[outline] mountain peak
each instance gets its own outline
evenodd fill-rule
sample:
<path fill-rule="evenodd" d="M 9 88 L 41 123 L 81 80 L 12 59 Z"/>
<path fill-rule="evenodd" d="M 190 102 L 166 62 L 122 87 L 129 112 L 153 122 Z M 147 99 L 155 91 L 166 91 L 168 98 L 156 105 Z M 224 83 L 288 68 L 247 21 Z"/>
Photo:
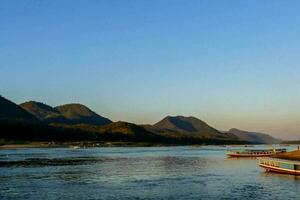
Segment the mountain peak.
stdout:
<path fill-rule="evenodd" d="M 68 119 L 71 124 L 78 124 L 83 123 L 81 124 L 101 125 L 106 125 L 112 123 L 112 121 L 106 118 L 101 116 L 94 112 L 86 106 L 82 104 L 74 103 L 70 103 L 72 104 L 67 104 L 55 107 L 55 109 L 59 111 L 64 117 Z"/>
<path fill-rule="evenodd" d="M 7 119 L 19 120 L 23 120 L 31 122 L 38 122 L 38 119 L 34 116 L 26 111 L 16 104 L 8 100 L 1 96 L 0 97 L 0 118 Z"/>
<path fill-rule="evenodd" d="M 55 109 L 64 114 L 67 118 L 74 119 L 81 118 L 79 117 L 86 116 L 90 116 L 97 115 L 97 114 L 87 107 L 81 104 L 75 103 L 70 103 L 72 104 L 67 104 L 55 107 Z"/>
<path fill-rule="evenodd" d="M 177 116 L 168 116 L 166 117 L 162 120 L 154 125 L 155 126 L 167 126 L 172 124 L 172 125 L 177 127 L 183 130 L 192 131 L 196 131 L 198 126 L 198 128 L 201 128 L 203 126 L 208 126 L 205 122 L 195 117 L 191 116 L 188 117 L 179 115 Z"/>
<path fill-rule="evenodd" d="M 184 134 L 188 136 L 198 137 L 209 138 L 228 138 L 231 136 L 222 133 L 210 126 L 208 124 L 201 120 L 195 117 L 191 116 L 187 117 L 179 115 L 177 116 L 168 116 L 163 119 L 155 124 L 153 126 L 154 129 L 159 130 L 162 132 L 168 132 L 173 134 L 175 133 Z"/>
<path fill-rule="evenodd" d="M 25 102 L 19 105 L 21 106 L 21 107 L 41 120 L 45 119 L 46 118 L 51 118 L 51 117 L 59 115 L 59 112 L 55 109 L 48 105 L 40 102 L 32 101 L 27 101 L 29 102 Z"/>
<path fill-rule="evenodd" d="M 195 132 L 196 130 L 196 129 L 190 121 L 190 119 L 186 117 L 182 116 L 168 116 L 153 126 L 158 127 L 166 129 L 179 131 L 184 132 Z"/>

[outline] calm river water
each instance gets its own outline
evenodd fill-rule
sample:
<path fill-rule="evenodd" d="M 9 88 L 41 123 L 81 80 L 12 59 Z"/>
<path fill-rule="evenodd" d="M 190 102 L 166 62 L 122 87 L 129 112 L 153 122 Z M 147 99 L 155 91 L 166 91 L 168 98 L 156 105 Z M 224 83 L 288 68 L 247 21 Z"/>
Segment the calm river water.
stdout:
<path fill-rule="evenodd" d="M 98 148 L 76 149 L 60 148 L 0 150 L 0 199 L 34 199 L 38 200 L 55 199 L 175 199 L 284 199 L 300 199 L 300 179 L 294 176 L 266 173 L 258 167 L 256 159 L 234 159 L 226 158 L 226 148 L 215 146 L 203 146 L 201 147 L 138 147 Z"/>

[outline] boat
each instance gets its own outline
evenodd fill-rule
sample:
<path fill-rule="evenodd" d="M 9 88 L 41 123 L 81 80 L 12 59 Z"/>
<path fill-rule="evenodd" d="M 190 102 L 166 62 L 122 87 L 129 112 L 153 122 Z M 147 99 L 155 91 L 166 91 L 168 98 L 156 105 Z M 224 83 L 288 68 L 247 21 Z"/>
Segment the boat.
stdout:
<path fill-rule="evenodd" d="M 80 147 L 81 146 L 73 145 L 69 145 L 69 148 L 74 149 L 79 149 Z"/>
<path fill-rule="evenodd" d="M 300 175 L 300 162 L 298 161 L 287 160 L 283 159 L 273 158 L 258 158 L 259 162 L 259 166 L 265 169 L 266 169 L 267 172 L 272 172 L 286 174 L 296 175 Z"/>
<path fill-rule="evenodd" d="M 249 149 L 245 149 L 243 150 L 239 150 L 231 151 L 233 150 L 228 150 L 226 154 L 230 157 L 266 157 L 274 155 L 278 153 L 282 153 L 286 152 L 286 149 L 265 149 L 261 150 Z"/>

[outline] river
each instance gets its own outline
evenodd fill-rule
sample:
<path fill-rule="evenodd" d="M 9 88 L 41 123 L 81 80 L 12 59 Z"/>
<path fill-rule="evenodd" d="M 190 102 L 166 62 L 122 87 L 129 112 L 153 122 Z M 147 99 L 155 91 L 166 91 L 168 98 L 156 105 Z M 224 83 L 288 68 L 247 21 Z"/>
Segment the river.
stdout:
<path fill-rule="evenodd" d="M 0 150 L 0 199 L 32 199 L 36 200 L 51 199 L 151 199 L 260 199 L 299 199 L 300 193 L 300 178 L 293 176 L 268 173 L 258 167 L 257 160 L 248 158 L 240 159 L 226 157 L 226 147 L 218 146 L 210 146 L 190 147 L 124 147 L 76 149 L 64 148 L 34 148 L 7 150 Z"/>

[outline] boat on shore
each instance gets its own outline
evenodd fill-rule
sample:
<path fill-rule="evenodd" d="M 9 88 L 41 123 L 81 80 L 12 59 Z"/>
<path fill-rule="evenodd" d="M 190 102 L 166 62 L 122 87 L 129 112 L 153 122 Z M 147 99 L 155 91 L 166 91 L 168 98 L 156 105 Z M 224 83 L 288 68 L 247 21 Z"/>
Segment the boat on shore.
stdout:
<path fill-rule="evenodd" d="M 299 161 L 295 161 L 283 159 L 273 158 L 258 158 L 259 162 L 259 166 L 263 168 L 268 172 L 272 172 L 284 174 L 299 175 L 300 175 L 300 163 Z"/>
<path fill-rule="evenodd" d="M 266 157 L 274 155 L 278 153 L 282 153 L 286 152 L 286 149 L 265 149 L 261 150 L 249 149 L 245 149 L 243 150 L 238 150 L 232 151 L 234 150 L 228 150 L 226 154 L 227 154 L 228 157 Z"/>

